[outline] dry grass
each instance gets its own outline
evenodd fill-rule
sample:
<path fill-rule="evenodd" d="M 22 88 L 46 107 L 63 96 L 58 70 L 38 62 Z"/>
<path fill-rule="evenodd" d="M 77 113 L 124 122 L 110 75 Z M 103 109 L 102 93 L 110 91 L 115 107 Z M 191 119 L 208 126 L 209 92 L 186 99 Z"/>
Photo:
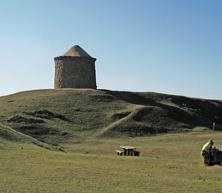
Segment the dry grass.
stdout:
<path fill-rule="evenodd" d="M 104 140 L 105 139 L 93 139 L 73 144 L 65 144 L 68 153 L 64 153 L 55 151 L 50 151 L 28 144 L 11 143 L 1 140 L 0 147 L 0 177 L 1 181 L 0 186 L 0 192 L 9 193 L 33 193 L 40 192 L 53 193 L 57 192 L 62 193 L 114 193 L 138 193 L 145 193 L 149 192 L 156 193 L 176 193 L 181 192 L 188 193 L 205 193 L 209 192 L 220 193 L 222 186 L 221 181 L 222 179 L 221 166 L 207 167 L 203 166 L 200 151 L 202 144 L 210 138 L 215 139 L 216 145 L 222 144 L 222 133 L 194 132 L 193 133 L 160 135 L 154 137 L 132 138 L 124 138 Z M 142 153 L 142 157 L 119 157 L 115 155 L 115 150 L 120 145 L 132 145 L 137 147 Z"/>

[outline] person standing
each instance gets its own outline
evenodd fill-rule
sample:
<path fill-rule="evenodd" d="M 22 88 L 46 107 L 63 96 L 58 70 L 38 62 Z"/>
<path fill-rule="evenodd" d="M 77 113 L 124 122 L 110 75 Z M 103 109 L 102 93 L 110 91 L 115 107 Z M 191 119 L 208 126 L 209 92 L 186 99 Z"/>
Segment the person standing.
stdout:
<path fill-rule="evenodd" d="M 214 121 L 212 125 L 212 129 L 214 132 L 216 125 L 216 123 Z"/>

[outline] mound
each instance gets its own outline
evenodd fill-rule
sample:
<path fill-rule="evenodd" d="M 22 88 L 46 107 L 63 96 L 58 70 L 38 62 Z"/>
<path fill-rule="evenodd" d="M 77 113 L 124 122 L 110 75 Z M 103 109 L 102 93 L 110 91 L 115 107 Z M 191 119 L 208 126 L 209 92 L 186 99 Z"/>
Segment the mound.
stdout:
<path fill-rule="evenodd" d="M 220 130 L 222 123 L 222 105 L 221 101 L 211 100 L 195 99 L 186 97 L 169 95 L 154 93 L 146 93 L 126 92 L 103 90 L 81 89 L 63 89 L 59 90 L 39 90 L 23 92 L 7 96 L 0 97 L 0 122 L 5 125 L 10 127 L 15 131 L 33 138 L 44 143 L 56 145 L 77 140 L 81 140 L 90 137 L 138 136 L 150 135 L 160 133 L 181 131 L 186 130 L 190 130 L 195 127 L 199 126 L 211 128 L 212 122 L 216 120 L 216 129 Z"/>

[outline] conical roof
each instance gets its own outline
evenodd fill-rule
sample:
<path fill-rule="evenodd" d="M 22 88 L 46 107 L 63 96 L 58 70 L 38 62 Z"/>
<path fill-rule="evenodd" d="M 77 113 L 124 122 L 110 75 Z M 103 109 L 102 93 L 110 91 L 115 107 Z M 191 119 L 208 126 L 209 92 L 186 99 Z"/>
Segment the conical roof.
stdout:
<path fill-rule="evenodd" d="M 63 56 L 80 57 L 90 57 L 91 59 L 91 56 L 79 46 L 77 45 L 74 46 L 72 46 L 69 50 L 65 52 Z"/>

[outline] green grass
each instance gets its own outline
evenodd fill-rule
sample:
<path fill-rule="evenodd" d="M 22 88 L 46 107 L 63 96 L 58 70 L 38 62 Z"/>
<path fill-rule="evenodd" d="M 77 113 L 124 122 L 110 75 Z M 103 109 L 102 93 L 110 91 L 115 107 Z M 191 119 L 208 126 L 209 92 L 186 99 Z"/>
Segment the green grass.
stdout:
<path fill-rule="evenodd" d="M 91 193 L 143 193 L 151 192 L 155 193 L 162 192 L 176 193 L 209 192 L 220 193 L 222 188 L 222 179 L 221 166 L 207 167 L 203 166 L 200 151 L 203 144 L 210 138 L 215 139 L 217 145 L 222 144 L 222 133 L 209 131 L 213 118 L 217 116 L 216 130 L 221 130 L 222 120 L 222 105 L 221 101 L 206 100 L 154 93 L 143 93 L 82 89 L 62 89 L 60 90 L 39 90 L 22 92 L 0 98 L 0 193 Z M 141 153 L 141 157 L 119 157 L 115 155 L 115 151 L 121 145 L 136 146 Z M 162 135 L 158 133 L 169 133 Z"/>
<path fill-rule="evenodd" d="M 176 193 L 180 192 L 199 193 L 209 192 L 220 193 L 222 188 L 222 175 L 220 166 L 207 167 L 202 164 L 202 159 L 200 155 L 200 150 L 203 144 L 211 137 L 219 148 L 222 143 L 222 133 L 218 132 L 195 132 L 180 134 L 169 134 L 150 137 L 122 138 L 110 139 L 90 139 L 76 143 L 69 143 L 63 144 L 68 153 L 56 151 L 50 151 L 28 143 L 11 142 L 4 140 L 0 140 L 0 192 L 7 193 L 35 193 L 39 192 L 52 193 L 101 193 L 144 193 L 150 192 L 154 193 L 163 192 Z M 136 146 L 141 153 L 141 157 L 119 157 L 115 155 L 115 150 L 121 145 L 129 145 Z"/>
<path fill-rule="evenodd" d="M 187 130 L 191 130 L 195 127 L 200 126 L 210 128 L 212 124 L 213 118 L 216 114 L 217 118 L 216 129 L 220 130 L 222 127 L 222 105 L 221 101 L 217 101 L 198 99 L 194 99 L 185 97 L 145 92 L 138 93 L 134 92 L 127 92 L 103 90 L 79 89 L 64 89 L 56 90 L 40 90 L 28 91 L 2 97 L 0 97 L 0 123 L 10 128 L 19 133 L 24 134 L 44 143 L 54 146 L 60 145 L 66 142 L 75 143 L 90 138 L 102 137 L 141 136 L 147 136 L 160 133 L 175 132 Z"/>
<path fill-rule="evenodd" d="M 70 139 L 83 138 L 86 136 L 90 136 L 95 135 L 100 130 L 113 122 L 112 115 L 121 110 L 127 109 L 129 104 L 123 101 L 116 99 L 114 101 L 112 96 L 106 94 L 101 91 L 89 90 L 37 90 L 35 91 L 29 91 L 3 97 L 0 97 L 0 122 L 13 128 L 20 132 L 24 133 L 47 143 L 54 144 L 58 144 L 65 140 L 66 141 Z M 35 117 L 31 114 L 41 110 L 45 110 L 65 117 L 68 121 L 57 118 L 43 118 Z M 13 117 L 23 117 L 23 122 L 12 122 Z M 29 123 L 34 119 L 43 121 L 43 123 Z M 45 133 L 46 130 L 54 131 L 53 132 Z M 36 134 L 36 133 L 32 130 L 40 132 Z M 62 134 L 67 133 L 67 136 Z M 27 128 L 34 128 L 33 130 Z"/>

